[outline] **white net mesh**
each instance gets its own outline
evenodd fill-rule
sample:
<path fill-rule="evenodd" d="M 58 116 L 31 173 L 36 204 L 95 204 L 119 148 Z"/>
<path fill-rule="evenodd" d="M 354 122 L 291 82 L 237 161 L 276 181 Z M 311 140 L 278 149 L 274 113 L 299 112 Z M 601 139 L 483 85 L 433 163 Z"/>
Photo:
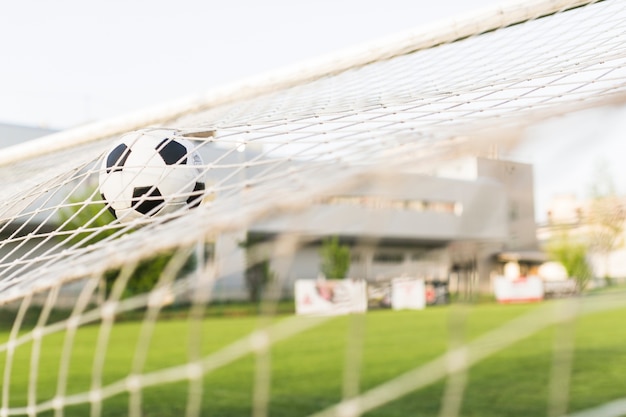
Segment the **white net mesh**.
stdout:
<path fill-rule="evenodd" d="M 433 322 L 452 323 L 439 352 L 402 362 L 399 368 L 373 377 L 365 364 L 375 318 L 274 317 L 291 296 L 296 278 L 315 278 L 316 267 L 297 276 L 307 262 L 303 254 L 326 236 L 340 235 L 354 246 L 410 245 L 431 249 L 455 244 L 491 244 L 495 235 L 485 225 L 472 226 L 470 213 L 481 211 L 493 185 L 471 189 L 463 205 L 451 202 L 428 177 L 444 163 L 466 156 L 511 149 L 522 140 L 527 129 L 541 121 L 590 108 L 622 104 L 626 95 L 626 3 L 618 1 L 594 2 L 537 2 L 518 5 L 380 43 L 324 64 L 217 91 L 203 99 L 139 117 L 68 131 L 8 150 L 2 158 L 0 200 L 0 298 L 5 316 L 0 351 L 4 360 L 0 415 L 191 415 L 360 415 L 379 408 L 384 415 L 459 415 L 464 405 L 470 414 L 487 415 L 474 409 L 470 367 L 553 325 L 563 323 L 555 337 L 550 386 L 541 411 L 554 416 L 591 407 L 600 415 L 624 415 L 617 395 L 577 402 L 567 394 L 577 386 L 573 353 L 578 345 L 570 325 L 577 317 L 626 309 L 626 299 L 616 294 L 549 304 L 505 324 L 518 310 L 510 310 L 479 337 L 462 335 L 474 331 L 465 318 L 467 306 L 429 313 Z M 273 278 L 262 290 L 261 318 L 234 320 L 224 327 L 206 317 L 226 300 L 238 300 L 251 296 L 250 267 L 270 264 Z M 404 214 L 383 213 L 401 206 L 404 211 L 452 213 L 457 217 L 429 235 L 397 223 Z M 342 357 L 331 360 L 336 373 L 306 372 L 308 349 L 290 353 L 293 342 Z M 184 154 L 156 168 L 136 137 L 158 140 L 155 152 L 185 142 Z M 439 399 L 424 407 L 408 402 L 396 409 L 383 407 L 423 388 Z M 334 327 L 347 326 L 348 342 L 339 345 L 322 337 Z M 428 195 L 430 205 L 426 209 L 422 199 L 403 197 L 407 181 Z M 306 380 L 336 379 L 314 388 L 302 386 L 288 371 Z M 189 198 L 202 194 L 202 205 L 189 209 Z M 533 408 L 512 408 L 511 415 L 527 415 Z M 110 152 L 122 137 L 126 151 Z M 363 199 L 363 190 L 370 190 L 377 199 Z M 447 377 L 444 389 L 431 387 Z M 193 152 L 203 159 L 192 165 Z M 492 415 L 503 415 L 494 403 Z M 363 280 L 375 277 L 360 270 Z M 181 188 L 167 189 L 170 180 Z"/>

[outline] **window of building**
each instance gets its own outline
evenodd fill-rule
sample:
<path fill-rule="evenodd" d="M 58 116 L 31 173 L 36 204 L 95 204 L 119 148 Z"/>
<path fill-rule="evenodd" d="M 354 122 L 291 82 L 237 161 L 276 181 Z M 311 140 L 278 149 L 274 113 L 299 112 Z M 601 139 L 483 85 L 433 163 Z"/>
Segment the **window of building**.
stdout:
<path fill-rule="evenodd" d="M 322 201 L 322 204 L 360 207 L 374 210 L 381 209 L 388 210 L 407 211 L 426 212 L 447 213 L 459 216 L 463 214 L 463 207 L 461 203 L 448 201 L 416 200 L 386 198 L 377 196 L 333 196 Z"/>
<path fill-rule="evenodd" d="M 379 252 L 374 254 L 373 259 L 374 263 L 402 263 L 404 259 L 403 253 L 393 252 Z"/>

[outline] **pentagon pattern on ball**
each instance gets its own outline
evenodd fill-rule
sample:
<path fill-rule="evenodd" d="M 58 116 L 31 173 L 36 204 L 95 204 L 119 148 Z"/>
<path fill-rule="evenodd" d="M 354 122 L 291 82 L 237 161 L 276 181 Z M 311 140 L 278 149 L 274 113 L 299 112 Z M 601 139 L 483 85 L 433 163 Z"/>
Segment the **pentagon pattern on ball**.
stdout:
<path fill-rule="evenodd" d="M 133 192 L 132 207 L 137 211 L 145 215 L 149 215 L 149 214 L 157 211 L 157 209 L 164 205 L 165 201 L 159 189 L 155 187 L 134 187 Z"/>
<path fill-rule="evenodd" d="M 194 208 L 200 205 L 203 196 L 205 191 L 205 183 L 201 182 L 196 182 L 193 190 L 191 194 L 187 200 L 187 203 L 190 208 Z"/>
<path fill-rule="evenodd" d="M 110 213 L 111 213 L 114 218 L 118 218 L 117 214 L 113 208 L 110 204 L 107 204 L 106 207 L 109 212 Z M 102 193 L 100 193 L 102 200 L 106 202 L 107 200 L 104 194 Z"/>
<path fill-rule="evenodd" d="M 206 187 L 202 171 L 203 161 L 192 142 L 178 136 L 176 131 L 163 129 L 136 131 L 123 135 L 104 156 L 99 177 L 99 186 L 102 197 L 107 203 L 107 208 L 115 217 L 124 222 L 144 217 L 166 214 L 199 206 L 202 202 Z"/>
<path fill-rule="evenodd" d="M 121 143 L 112 150 L 108 155 L 106 161 L 106 172 L 109 173 L 112 171 L 121 171 L 131 151 L 124 143 Z"/>
<path fill-rule="evenodd" d="M 156 149 L 167 165 L 181 164 L 184 165 L 187 163 L 187 148 L 180 143 L 167 138 L 157 145 Z"/>

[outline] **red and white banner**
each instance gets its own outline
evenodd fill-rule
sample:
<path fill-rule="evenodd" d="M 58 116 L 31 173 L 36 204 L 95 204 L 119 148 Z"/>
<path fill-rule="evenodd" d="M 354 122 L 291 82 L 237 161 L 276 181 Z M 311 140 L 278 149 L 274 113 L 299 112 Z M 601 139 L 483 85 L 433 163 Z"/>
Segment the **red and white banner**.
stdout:
<path fill-rule="evenodd" d="M 426 306 L 426 290 L 424 280 L 413 278 L 397 278 L 392 280 L 391 291 L 391 306 L 393 310 L 408 309 L 424 309 Z"/>
<path fill-rule="evenodd" d="M 524 278 L 519 278 L 514 280 L 503 276 L 499 276 L 494 279 L 494 292 L 496 300 L 501 303 L 511 303 L 534 302 L 543 300 L 544 296 L 544 290 L 543 281 L 538 277 L 533 276 Z"/>
<path fill-rule="evenodd" d="M 305 315 L 339 315 L 353 313 L 359 313 L 367 311 L 367 300 L 366 281 L 348 279 L 340 280 L 323 280 L 306 279 L 295 281 L 295 300 L 296 314 Z"/>

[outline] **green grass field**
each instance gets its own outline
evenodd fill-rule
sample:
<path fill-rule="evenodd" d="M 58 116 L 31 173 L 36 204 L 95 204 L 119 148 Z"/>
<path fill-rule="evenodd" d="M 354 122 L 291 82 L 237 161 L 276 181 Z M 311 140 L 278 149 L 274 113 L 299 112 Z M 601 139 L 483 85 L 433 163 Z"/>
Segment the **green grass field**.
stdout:
<path fill-rule="evenodd" d="M 271 353 L 271 396 L 268 415 L 273 416 L 306 416 L 338 402 L 342 395 L 343 367 L 346 361 L 346 347 L 355 322 L 364 324 L 359 390 L 365 391 L 435 358 L 446 352 L 450 338 L 450 319 L 462 317 L 465 323 L 463 338 L 468 341 L 540 306 L 537 305 L 508 305 L 482 304 L 469 307 L 460 315 L 456 306 L 430 308 L 422 311 L 372 311 L 363 316 L 338 317 L 273 346 Z M 470 369 L 461 407 L 462 416 L 539 416 L 547 414 L 549 377 L 553 355 L 554 328 L 549 328 L 515 344 L 479 363 Z M 581 410 L 626 396 L 626 309 L 589 315 L 575 322 L 575 346 L 568 411 Z M 251 416 L 256 359 L 249 355 L 209 374 L 204 378 L 202 416 Z M 183 363 L 187 360 L 188 322 L 182 318 L 158 322 L 145 365 L 145 372 Z M 110 338 L 105 367 L 104 385 L 122 379 L 129 373 L 141 322 L 127 321 L 116 324 Z M 369 412 L 366 416 L 438 416 L 446 381 L 440 381 Z M 87 391 L 90 387 L 92 366 L 99 325 L 80 327 L 73 347 L 69 382 L 66 395 Z M 210 317 L 204 320 L 202 335 L 204 354 L 214 352 L 253 331 L 259 324 L 259 317 Z M 188 383 L 173 383 L 145 389 L 143 400 L 143 416 L 184 416 Z M 54 398 L 64 333 L 57 333 L 43 338 L 37 385 L 37 401 Z M 27 399 L 31 345 L 25 344 L 16 349 L 11 375 L 9 407 L 25 406 Z M 119 395 L 104 401 L 102 415 L 117 416 L 128 414 L 128 395 Z M 64 416 L 89 416 L 89 404 L 65 408 Z M 0 372 L 4 373 L 6 351 L 0 354 Z M 0 341 L 7 341 L 9 330 L 1 330 Z"/>

